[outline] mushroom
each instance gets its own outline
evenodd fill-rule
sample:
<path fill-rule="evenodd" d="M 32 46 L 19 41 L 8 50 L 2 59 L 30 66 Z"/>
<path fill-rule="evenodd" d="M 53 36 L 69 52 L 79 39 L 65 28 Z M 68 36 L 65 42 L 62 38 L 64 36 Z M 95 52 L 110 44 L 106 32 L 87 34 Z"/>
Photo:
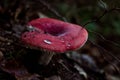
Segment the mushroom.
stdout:
<path fill-rule="evenodd" d="M 43 51 L 44 52 L 41 57 L 39 63 L 42 64 L 47 65 L 50 61 L 53 55 L 59 53 L 65 53 L 65 52 L 74 50 L 78 49 L 84 45 L 87 40 L 88 36 L 88 34 L 85 28 L 81 27 L 81 26 L 58 20 L 50 18 L 41 18 L 33 20 L 28 23 L 28 27 L 29 31 L 24 32 L 21 37 L 22 41 L 26 44 L 37 48 Z"/>

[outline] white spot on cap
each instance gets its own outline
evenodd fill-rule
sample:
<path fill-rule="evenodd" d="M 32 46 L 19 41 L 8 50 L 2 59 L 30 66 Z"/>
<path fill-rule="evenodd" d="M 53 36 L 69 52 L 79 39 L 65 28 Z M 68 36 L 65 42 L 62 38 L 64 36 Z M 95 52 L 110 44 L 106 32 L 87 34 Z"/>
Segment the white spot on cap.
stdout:
<path fill-rule="evenodd" d="M 44 42 L 48 44 L 52 44 L 52 42 L 48 40 L 44 40 Z"/>
<path fill-rule="evenodd" d="M 70 47 L 72 45 L 69 44 L 66 46 Z"/>
<path fill-rule="evenodd" d="M 71 45 L 72 44 L 68 43 L 67 46 L 70 47 Z"/>
<path fill-rule="evenodd" d="M 71 44 L 69 42 L 67 45 L 68 50 L 70 48 Z"/>

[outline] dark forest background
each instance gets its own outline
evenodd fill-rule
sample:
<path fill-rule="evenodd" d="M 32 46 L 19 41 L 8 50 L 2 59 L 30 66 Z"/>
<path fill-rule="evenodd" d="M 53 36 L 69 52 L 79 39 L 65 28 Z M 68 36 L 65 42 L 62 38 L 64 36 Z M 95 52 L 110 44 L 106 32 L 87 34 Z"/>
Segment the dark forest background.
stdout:
<path fill-rule="evenodd" d="M 120 80 L 120 0 L 0 0 L 0 63 L 1 61 L 0 68 L 1 68 L 0 73 L 0 80 Z M 70 52 L 67 53 L 67 55 L 63 54 L 57 55 L 55 55 L 51 62 L 48 66 L 42 66 L 37 64 L 33 62 L 35 64 L 32 64 L 28 61 L 32 61 L 31 58 L 32 53 L 39 53 L 40 51 L 34 49 L 28 48 L 21 43 L 20 38 L 24 26 L 30 21 L 37 18 L 41 18 L 44 17 L 48 17 L 53 18 L 72 23 L 80 25 L 85 28 L 86 28 L 89 34 L 89 37 L 87 43 L 80 49 L 76 51 Z M 52 67 L 54 63 L 56 66 Z M 28 57 L 26 59 L 26 56 L 30 56 Z M 59 61 L 62 60 L 62 62 Z"/>

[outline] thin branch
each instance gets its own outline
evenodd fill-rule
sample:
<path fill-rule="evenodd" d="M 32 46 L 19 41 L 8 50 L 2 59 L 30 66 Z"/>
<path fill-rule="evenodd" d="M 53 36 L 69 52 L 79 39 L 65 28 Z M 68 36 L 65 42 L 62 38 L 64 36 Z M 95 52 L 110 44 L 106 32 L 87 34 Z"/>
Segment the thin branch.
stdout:
<path fill-rule="evenodd" d="M 91 20 L 87 22 L 83 25 L 85 27 L 89 24 L 95 22 L 100 21 L 104 16 L 113 11 L 120 11 L 120 8 L 113 8 L 109 10 L 106 10 L 97 18 L 93 20 Z"/>
<path fill-rule="evenodd" d="M 101 34 L 97 32 L 88 30 L 88 32 L 95 33 L 95 35 L 99 36 L 100 38 L 101 39 L 105 41 L 114 45 L 115 46 L 120 48 L 120 44 L 117 43 L 109 40 L 107 39 Z"/>
<path fill-rule="evenodd" d="M 119 57 L 114 56 L 113 53 L 112 53 L 109 51 L 105 49 L 99 45 L 95 43 L 90 40 L 88 40 L 88 41 L 98 48 L 105 52 L 106 53 L 110 56 L 111 56 L 120 63 L 120 61 Z"/>
<path fill-rule="evenodd" d="M 108 51 L 99 45 L 95 43 L 90 40 L 88 41 L 98 48 L 102 50 L 101 51 L 105 52 L 105 54 L 100 52 L 101 56 L 102 55 L 104 59 L 105 60 L 115 68 L 120 75 L 120 71 L 115 63 L 111 62 L 107 56 L 111 56 L 109 57 L 113 56 L 111 57 L 118 61 L 119 64 L 120 62 L 120 58 L 113 55 L 112 56 L 113 53 L 109 52 L 111 51 Z M 106 55 L 106 53 L 107 53 L 107 54 Z"/>
<path fill-rule="evenodd" d="M 43 0 L 37 0 L 46 7 L 48 8 L 48 11 L 49 9 L 52 13 L 61 18 L 65 21 L 67 22 L 67 19 L 64 17 L 57 11 L 53 8 L 46 2 Z"/>
<path fill-rule="evenodd" d="M 107 11 L 105 10 L 102 15 L 97 18 L 98 19 L 91 20 L 87 22 L 83 25 L 84 27 L 91 23 L 99 21 L 101 18 L 105 16 Z"/>

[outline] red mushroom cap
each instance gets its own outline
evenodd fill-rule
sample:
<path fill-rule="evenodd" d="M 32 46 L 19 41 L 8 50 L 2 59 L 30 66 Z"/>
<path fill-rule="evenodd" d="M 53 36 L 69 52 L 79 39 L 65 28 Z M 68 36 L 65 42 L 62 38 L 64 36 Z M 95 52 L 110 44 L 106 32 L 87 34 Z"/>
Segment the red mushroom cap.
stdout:
<path fill-rule="evenodd" d="M 21 36 L 23 42 L 31 46 L 41 48 L 39 49 L 44 49 L 50 51 L 56 52 L 60 52 L 62 53 L 68 51 L 74 50 L 79 48 L 83 46 L 87 40 L 88 36 L 88 34 L 84 27 L 83 29 L 81 26 L 69 23 L 54 19 L 48 18 L 38 18 L 40 19 L 36 19 L 28 23 L 28 27 L 37 29 L 32 31 L 27 31 L 22 34 L 22 38 Z"/>

